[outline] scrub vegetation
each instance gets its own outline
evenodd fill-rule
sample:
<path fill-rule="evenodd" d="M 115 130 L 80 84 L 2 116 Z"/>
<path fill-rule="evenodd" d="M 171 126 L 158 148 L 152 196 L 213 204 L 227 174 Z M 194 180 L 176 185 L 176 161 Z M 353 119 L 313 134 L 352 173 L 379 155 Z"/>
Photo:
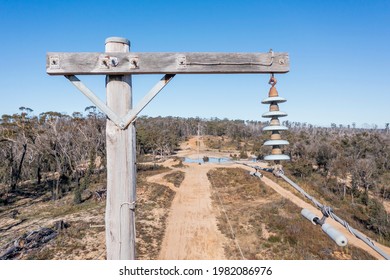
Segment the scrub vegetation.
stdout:
<path fill-rule="evenodd" d="M 57 238 L 44 248 L 18 257 L 23 258 L 75 258 L 79 255 L 85 258 L 104 258 L 104 208 L 106 181 L 105 117 L 91 105 L 83 113 L 78 112 L 68 115 L 56 112 L 46 112 L 35 116 L 31 108 L 21 107 L 19 113 L 1 116 L 0 123 L 0 249 L 18 235 L 28 233 L 40 226 L 51 226 L 55 221 L 64 220 L 70 227 L 61 230 Z M 352 225 L 370 237 L 386 245 L 390 245 L 390 133 L 388 123 L 383 130 L 373 127 L 363 129 L 350 125 L 332 125 L 325 128 L 287 121 L 282 124 L 290 128 L 283 136 L 291 143 L 283 151 L 293 159 L 284 164 L 285 173 L 311 194 L 330 205 Z M 138 197 L 140 201 L 137 207 L 142 210 L 137 218 L 137 230 L 139 234 L 138 255 L 146 259 L 156 258 L 161 242 L 170 205 L 175 195 L 174 191 L 160 184 L 148 183 L 146 177 L 170 170 L 161 164 L 167 159 L 176 155 L 180 144 L 199 132 L 205 145 L 203 153 L 209 152 L 229 154 L 232 159 L 261 159 L 270 152 L 261 144 L 270 137 L 261 130 L 265 123 L 254 121 L 167 117 L 139 117 L 137 121 Z M 238 229 L 237 236 L 247 235 L 248 239 L 243 247 L 251 258 L 336 258 L 340 254 L 349 258 L 367 258 L 356 251 L 340 250 L 327 241 L 320 246 L 312 242 L 302 247 L 304 240 L 300 236 L 312 231 L 312 227 L 306 232 L 306 221 L 299 222 L 299 212 L 289 201 L 275 198 L 272 190 L 238 170 L 230 174 L 223 170 L 209 172 L 210 180 L 232 212 L 246 214 L 233 220 Z M 68 241 L 79 234 L 81 238 L 90 234 L 98 241 L 90 248 L 86 245 L 80 244 L 89 254 L 83 254 L 77 249 L 65 251 L 55 246 L 56 242 L 64 247 L 76 246 L 77 242 Z M 184 172 L 174 171 L 163 178 L 178 188 L 184 178 Z M 235 247 L 227 246 L 228 258 L 238 258 Z M 221 217 L 218 224 L 225 235 L 229 235 Z M 178 158 L 172 168 L 180 168 L 186 165 Z M 262 238 L 267 242 L 255 242 L 258 237 Z"/>

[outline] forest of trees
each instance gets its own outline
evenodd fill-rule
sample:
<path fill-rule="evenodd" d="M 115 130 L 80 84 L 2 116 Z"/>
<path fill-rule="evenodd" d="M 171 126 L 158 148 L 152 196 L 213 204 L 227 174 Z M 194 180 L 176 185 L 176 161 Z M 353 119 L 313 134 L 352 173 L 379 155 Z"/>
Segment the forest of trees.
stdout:
<path fill-rule="evenodd" d="M 106 118 L 91 105 L 82 113 L 77 112 L 70 115 L 54 112 L 46 112 L 36 116 L 30 108 L 22 107 L 18 113 L 11 115 L 3 115 L 0 120 L 0 206 L 9 203 L 9 194 L 18 193 L 20 184 L 29 184 L 36 187 L 37 191 L 42 188 L 51 190 L 53 200 L 59 199 L 64 193 L 88 188 L 88 177 L 93 173 L 104 173 L 106 153 L 105 142 L 105 132 Z M 309 124 L 286 121 L 282 124 L 288 126 L 289 130 L 284 134 L 291 144 L 285 147 L 285 153 L 291 155 L 292 161 L 284 165 L 287 171 L 298 180 L 318 182 L 319 188 L 336 195 L 342 199 L 367 205 L 373 201 L 372 197 L 388 200 L 390 196 L 390 140 L 389 125 L 384 129 L 360 129 L 353 126 L 332 125 L 326 128 L 317 127 Z M 138 160 L 142 160 L 147 155 L 151 155 L 155 158 L 173 155 L 180 142 L 197 133 L 225 138 L 239 151 L 241 156 L 251 154 L 260 159 L 269 152 L 262 144 L 269 136 L 261 130 L 267 123 L 239 120 L 166 117 L 141 117 L 136 120 L 137 134 L 137 148 Z M 373 209 L 380 212 L 381 224 L 386 224 L 385 228 L 374 228 L 390 240 L 389 223 L 388 215 L 381 209 Z M 221 141 L 213 148 L 222 149 L 223 145 Z"/>
<path fill-rule="evenodd" d="M 12 115 L 3 115 L 0 121 L 0 185 L 2 192 L 0 204 L 7 202 L 5 193 L 16 192 L 20 183 L 27 181 L 38 186 L 42 184 L 49 184 L 52 189 L 53 199 L 59 199 L 68 189 L 68 185 L 75 181 L 78 185 L 84 176 L 99 169 L 104 172 L 105 152 L 105 132 L 106 118 L 92 106 L 86 108 L 84 113 L 76 112 L 71 115 L 54 112 L 45 112 L 36 116 L 30 108 L 21 107 L 20 112 Z M 143 155 L 149 154 L 162 157 L 172 155 L 180 142 L 189 136 L 197 134 L 198 126 L 202 129 L 202 134 L 219 135 L 226 135 L 235 139 L 240 138 L 246 139 L 260 130 L 260 124 L 254 123 L 248 126 L 243 121 L 213 120 L 203 120 L 196 118 L 156 117 L 158 118 L 140 117 L 137 121 L 137 153 L 141 159 Z M 96 162 L 103 163 L 96 167 Z"/>

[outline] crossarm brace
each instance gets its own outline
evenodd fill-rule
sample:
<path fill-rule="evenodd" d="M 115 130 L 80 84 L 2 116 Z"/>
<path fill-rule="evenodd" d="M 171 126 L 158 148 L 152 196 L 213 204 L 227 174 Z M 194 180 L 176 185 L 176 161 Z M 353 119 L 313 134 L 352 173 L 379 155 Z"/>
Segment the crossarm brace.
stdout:
<path fill-rule="evenodd" d="M 167 74 L 163 76 L 163 77 L 144 97 L 137 105 L 134 109 L 130 110 L 122 119 L 121 123 L 120 124 L 120 128 L 124 129 L 137 118 L 138 115 L 152 100 L 172 79 L 175 75 L 176 74 Z"/>
<path fill-rule="evenodd" d="M 122 130 L 127 128 L 130 123 L 134 122 L 138 115 L 166 85 L 171 81 L 175 74 L 166 74 L 143 98 L 137 105 L 134 109 L 130 110 L 123 118 L 120 117 L 114 112 L 102 101 L 86 86 L 74 75 L 65 75 L 66 78 L 77 88 L 97 107 L 117 126 Z"/>
<path fill-rule="evenodd" d="M 108 118 L 118 126 L 120 125 L 121 119 L 103 102 L 86 86 L 75 76 L 73 75 L 66 75 L 65 77 L 77 88 L 97 107 L 103 112 L 105 113 Z"/>

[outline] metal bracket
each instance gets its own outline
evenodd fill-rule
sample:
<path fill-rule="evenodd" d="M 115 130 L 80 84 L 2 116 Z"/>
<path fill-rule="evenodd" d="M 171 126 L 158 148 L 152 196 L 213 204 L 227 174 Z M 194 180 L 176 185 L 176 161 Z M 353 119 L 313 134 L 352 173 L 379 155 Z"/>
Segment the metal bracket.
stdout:
<path fill-rule="evenodd" d="M 132 202 L 123 202 L 120 207 L 120 210 L 122 210 L 122 208 L 124 205 L 128 205 L 129 209 L 133 211 L 135 210 L 136 206 L 136 202 L 134 201 Z"/>
<path fill-rule="evenodd" d="M 139 56 L 129 56 L 130 68 L 131 69 L 138 69 L 139 67 Z"/>
<path fill-rule="evenodd" d="M 177 69 L 183 69 L 187 68 L 187 63 L 186 56 L 184 55 L 178 55 L 176 59 L 177 65 Z"/>
<path fill-rule="evenodd" d="M 132 109 L 122 118 L 120 117 L 114 112 L 102 101 L 74 75 L 64 76 L 77 88 L 97 107 L 118 127 L 123 130 L 127 128 L 130 123 L 134 122 L 138 115 L 151 101 L 169 82 L 176 74 L 166 74 L 144 97 L 137 105 L 136 107 Z"/>
<path fill-rule="evenodd" d="M 118 66 L 119 62 L 118 58 L 113 56 L 105 55 L 100 55 L 99 58 L 99 68 L 106 69 L 110 69 L 110 68 Z"/>
<path fill-rule="evenodd" d="M 60 60 L 58 55 L 54 55 L 49 57 L 49 65 L 50 69 L 59 69 L 60 67 Z"/>
<path fill-rule="evenodd" d="M 104 69 L 108 69 L 116 67 L 119 65 L 119 61 L 118 57 L 114 56 L 104 55 L 100 55 L 99 58 L 99 68 Z M 136 56 L 132 55 L 127 58 L 130 63 L 130 69 L 138 69 L 139 67 L 139 56 Z"/>

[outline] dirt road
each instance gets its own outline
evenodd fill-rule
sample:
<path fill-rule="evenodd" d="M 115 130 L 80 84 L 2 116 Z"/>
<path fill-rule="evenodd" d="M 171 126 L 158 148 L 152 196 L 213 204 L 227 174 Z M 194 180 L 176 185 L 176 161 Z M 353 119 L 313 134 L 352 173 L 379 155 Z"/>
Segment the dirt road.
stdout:
<path fill-rule="evenodd" d="M 218 167 L 237 167 L 248 169 L 247 167 L 235 164 L 229 165 L 208 164 L 197 165 L 199 164 L 186 164 L 189 168 L 180 169 L 185 172 L 185 178 L 180 187 L 176 192 L 169 215 L 165 234 L 159 259 L 169 259 L 182 260 L 189 259 L 196 260 L 225 259 L 223 246 L 226 239 L 217 228 L 216 218 L 218 209 L 213 209 L 211 202 L 211 190 L 210 183 L 207 177 L 207 173 L 210 169 Z M 307 208 L 321 217 L 321 213 L 316 208 L 291 192 L 265 176 L 261 180 L 279 194 L 301 208 Z M 340 231 L 348 238 L 349 244 L 360 248 L 366 251 L 378 259 L 384 259 L 380 255 L 362 241 L 354 237 L 343 227 L 331 219 L 326 220 L 332 225 Z M 194 139 L 187 144 L 186 151 L 180 156 L 193 156 L 197 153 Z M 390 254 L 390 248 L 377 244 L 386 253 Z M 156 178 L 150 180 L 161 180 L 161 177 Z M 206 154 L 203 150 L 199 153 Z"/>
<path fill-rule="evenodd" d="M 223 245 L 225 238 L 220 232 L 217 227 L 215 211 L 212 206 L 210 196 L 211 192 L 210 188 L 210 184 L 207 177 L 207 173 L 211 168 L 206 165 L 191 164 L 185 170 L 185 178 L 177 192 L 172 205 L 159 259 L 168 259 L 183 260 L 187 259 L 196 260 L 225 259 Z"/>

